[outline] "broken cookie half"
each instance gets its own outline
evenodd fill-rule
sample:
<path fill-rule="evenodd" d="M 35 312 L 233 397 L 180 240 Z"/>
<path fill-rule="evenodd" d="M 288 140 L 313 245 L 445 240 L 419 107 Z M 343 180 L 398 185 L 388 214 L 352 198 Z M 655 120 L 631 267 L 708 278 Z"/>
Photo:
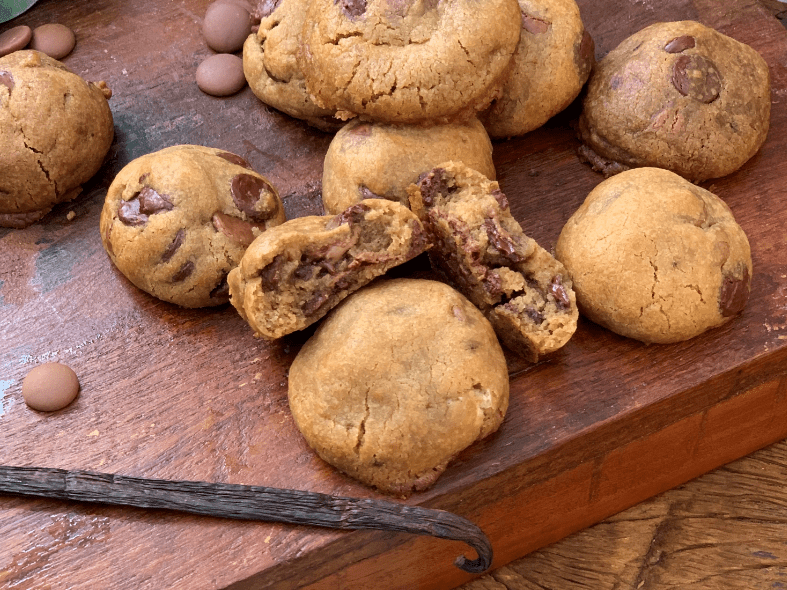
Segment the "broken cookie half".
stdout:
<path fill-rule="evenodd" d="M 510 212 L 507 199 L 497 183 L 460 163 L 447 162 L 422 175 L 419 183 L 409 186 L 410 206 L 422 221 L 433 247 L 430 251 L 430 261 L 466 296 L 485 313 L 501 340 L 513 351 L 534 362 L 542 355 L 554 352 L 566 344 L 577 328 L 578 312 L 571 281 L 563 265 L 525 234 Z"/>
<path fill-rule="evenodd" d="M 231 303 L 260 337 L 274 339 L 307 327 L 321 318 L 347 296 L 393 267 L 403 263 L 424 252 L 428 246 L 422 226 L 417 217 L 403 205 L 382 199 L 367 199 L 334 216 L 312 216 L 293 219 L 264 233 L 250 245 L 237 268 L 230 272 L 228 279 Z"/>

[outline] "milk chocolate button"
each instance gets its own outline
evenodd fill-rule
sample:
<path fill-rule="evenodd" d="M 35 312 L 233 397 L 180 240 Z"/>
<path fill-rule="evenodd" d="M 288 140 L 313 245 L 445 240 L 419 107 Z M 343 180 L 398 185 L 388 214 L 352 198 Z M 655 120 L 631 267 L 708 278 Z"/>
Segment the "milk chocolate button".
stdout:
<path fill-rule="evenodd" d="M 241 58 L 232 54 L 223 53 L 214 55 L 204 60 L 197 68 L 196 79 L 198 87 L 204 92 L 213 96 L 227 96 L 237 93 L 247 84 L 243 71 L 243 63 Z"/>
<path fill-rule="evenodd" d="M 64 25 L 56 23 L 50 23 L 35 28 L 32 33 L 32 37 L 29 48 L 40 51 L 53 58 L 58 60 L 67 56 L 75 48 L 76 40 L 73 31 Z"/>
<path fill-rule="evenodd" d="M 202 31 L 208 46 L 215 51 L 222 53 L 231 53 L 241 50 L 246 39 L 251 33 L 251 19 L 249 11 L 237 4 L 224 2 L 215 2 L 208 7 L 203 22 Z"/>
<path fill-rule="evenodd" d="M 672 81 L 675 88 L 684 96 L 688 96 L 700 102 L 711 103 L 718 97 L 721 90 L 721 76 L 713 62 L 699 55 L 681 54 L 674 63 Z"/>
<path fill-rule="evenodd" d="M 24 49 L 28 44 L 32 37 L 32 30 L 29 26 L 21 25 L 12 28 L 0 34 L 0 58 L 18 50 Z"/>
<path fill-rule="evenodd" d="M 22 387 L 22 394 L 26 404 L 32 409 L 49 412 L 62 409 L 69 405 L 76 397 L 80 387 L 78 379 L 74 371 L 66 365 L 54 362 L 50 362 L 38 366 L 32 369 L 23 380 Z"/>

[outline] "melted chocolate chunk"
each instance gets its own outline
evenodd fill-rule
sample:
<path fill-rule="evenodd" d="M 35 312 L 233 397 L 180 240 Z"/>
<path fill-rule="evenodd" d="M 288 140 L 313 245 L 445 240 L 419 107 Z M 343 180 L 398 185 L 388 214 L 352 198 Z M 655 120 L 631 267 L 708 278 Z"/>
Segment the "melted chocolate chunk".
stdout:
<path fill-rule="evenodd" d="M 131 200 L 122 202 L 118 212 L 118 217 L 123 224 L 130 226 L 137 226 L 145 224 L 147 222 L 148 216 L 141 213 L 140 210 L 140 203 L 138 198 L 134 196 Z"/>
<path fill-rule="evenodd" d="M 500 253 L 502 257 L 512 262 L 519 262 L 523 259 L 517 251 L 516 244 L 513 237 L 491 218 L 487 218 L 482 222 L 490 243 L 496 251 Z"/>
<path fill-rule="evenodd" d="M 498 203 L 501 209 L 505 210 L 509 209 L 509 203 L 505 194 L 499 189 L 495 189 L 491 194 L 495 199 Z"/>
<path fill-rule="evenodd" d="M 526 14 L 523 11 L 521 16 L 522 22 L 522 28 L 532 34 L 542 34 L 548 31 L 551 23 Z"/>
<path fill-rule="evenodd" d="M 500 277 L 497 273 L 487 273 L 483 280 L 483 286 L 484 288 L 490 296 L 495 297 L 502 293 L 502 285 Z"/>
<path fill-rule="evenodd" d="M 161 262 L 165 262 L 169 261 L 176 252 L 181 246 L 183 242 L 185 235 L 185 229 L 179 229 L 174 238 L 161 257 Z"/>
<path fill-rule="evenodd" d="M 276 287 L 281 279 L 282 269 L 286 262 L 285 255 L 279 254 L 273 258 L 271 262 L 260 271 L 261 284 L 264 289 L 270 291 Z"/>
<path fill-rule="evenodd" d="M 360 185 L 358 188 L 358 192 L 361 199 L 366 199 L 385 198 L 379 195 L 378 195 L 369 189 L 364 185 Z"/>
<path fill-rule="evenodd" d="M 273 193 L 272 187 L 262 178 L 248 174 L 240 174 L 232 178 L 231 185 L 231 194 L 234 202 L 238 209 L 243 212 L 251 218 L 262 222 L 267 217 L 267 212 L 256 211 L 256 207 L 263 194 Z"/>
<path fill-rule="evenodd" d="M 719 297 L 719 309 L 723 317 L 731 317 L 741 312 L 744 308 L 747 302 L 750 291 L 750 278 L 748 268 L 744 267 L 743 278 L 736 278 L 731 274 L 725 275 L 720 288 Z"/>
<path fill-rule="evenodd" d="M 172 210 L 174 206 L 168 195 L 161 195 L 150 187 L 146 186 L 141 189 L 137 196 L 140 206 L 139 210 L 142 214 L 151 215 Z"/>
<path fill-rule="evenodd" d="M 369 206 L 362 203 L 358 203 L 351 206 L 341 213 L 332 218 L 326 225 L 326 229 L 330 230 L 338 227 L 344 224 L 349 224 L 350 226 L 363 220 L 366 212 L 370 210 Z"/>
<path fill-rule="evenodd" d="M 273 13 L 273 12 L 279 4 L 281 0 L 260 0 L 258 7 L 257 12 L 260 18 L 266 17 Z"/>
<path fill-rule="evenodd" d="M 217 299 L 229 299 L 229 286 L 227 280 L 227 275 L 225 274 L 222 278 L 218 284 L 209 294 L 210 298 Z"/>
<path fill-rule="evenodd" d="M 696 44 L 694 37 L 686 35 L 674 38 L 665 45 L 664 50 L 669 53 L 681 53 L 687 49 L 694 48 Z"/>
<path fill-rule="evenodd" d="M 348 17 L 353 18 L 361 16 L 366 12 L 367 5 L 366 0 L 337 0 L 336 3 L 339 4 L 342 10 Z"/>
<path fill-rule="evenodd" d="M 324 305 L 329 300 L 329 293 L 322 291 L 317 291 L 311 298 L 304 302 L 301 309 L 306 316 L 312 315 Z"/>
<path fill-rule="evenodd" d="M 0 84 L 8 88 L 9 92 L 13 90 L 15 86 L 14 79 L 11 72 L 5 71 L 0 71 Z"/>
<path fill-rule="evenodd" d="M 253 242 L 256 237 L 252 229 L 256 227 L 264 230 L 263 224 L 255 224 L 239 218 L 220 212 L 215 212 L 212 217 L 212 224 L 215 229 L 243 247 L 247 247 Z"/>
<path fill-rule="evenodd" d="M 711 103 L 718 97 L 721 90 L 721 76 L 713 62 L 699 55 L 680 55 L 675 62 L 673 68 L 672 83 L 681 95 L 690 97 L 702 103 Z"/>
<path fill-rule="evenodd" d="M 553 277 L 549 285 L 549 292 L 554 296 L 558 309 L 563 310 L 569 309 L 570 305 L 570 299 L 567 291 L 563 283 L 563 276 L 559 274 Z"/>
<path fill-rule="evenodd" d="M 523 310 L 524 315 L 532 320 L 536 324 L 540 324 L 544 322 L 545 318 L 543 314 L 539 311 L 531 306 L 526 306 Z"/>
<path fill-rule="evenodd" d="M 445 196 L 456 190 L 449 186 L 447 174 L 444 168 L 436 168 L 420 177 L 418 183 L 424 205 L 428 207 L 433 206 L 436 196 L 441 194 Z"/>
<path fill-rule="evenodd" d="M 252 166 L 243 158 L 235 154 L 228 152 L 222 152 L 215 155 L 231 163 L 251 170 Z"/>
<path fill-rule="evenodd" d="M 172 283 L 182 282 L 192 274 L 195 268 L 195 264 L 191 261 L 188 261 L 181 266 L 181 267 L 170 279 Z"/>

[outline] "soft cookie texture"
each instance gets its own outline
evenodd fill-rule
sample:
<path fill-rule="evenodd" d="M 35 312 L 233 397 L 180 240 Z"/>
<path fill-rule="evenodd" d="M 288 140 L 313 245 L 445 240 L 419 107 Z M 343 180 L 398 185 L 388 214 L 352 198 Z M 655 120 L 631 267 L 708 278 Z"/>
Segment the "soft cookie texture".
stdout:
<path fill-rule="evenodd" d="M 553 352 L 565 345 L 577 328 L 578 311 L 571 281 L 563 265 L 526 235 L 510 213 L 507 199 L 498 184 L 460 163 L 446 162 L 427 173 L 409 189 L 412 210 L 421 218 L 433 247 L 429 252 L 430 260 L 477 306 L 485 313 L 501 340 L 513 351 L 534 362 L 542 355 Z"/>
<path fill-rule="evenodd" d="M 752 264 L 748 239 L 727 205 L 715 195 L 666 170 L 654 168 L 641 168 L 621 173 L 599 184 L 564 226 L 556 246 L 556 256 L 567 268 L 572 278 L 581 314 L 618 334 L 649 343 L 669 343 L 689 339 L 726 322 L 743 310 L 749 296 Z"/>
<path fill-rule="evenodd" d="M 350 296 L 328 316 L 296 356 L 289 373 L 289 402 L 293 417 L 306 440 L 322 459 L 354 478 L 387 493 L 403 497 L 431 486 L 446 468 L 447 464 L 466 447 L 499 429 L 508 406 L 509 384 L 505 358 L 490 324 L 472 304 L 452 288 L 440 282 L 414 279 L 380 280 Z"/>
<path fill-rule="evenodd" d="M 492 179 L 496 176 L 492 155 L 492 144 L 483 126 L 475 117 L 466 121 L 428 127 L 400 124 L 374 124 L 353 120 L 335 135 L 325 156 L 322 181 L 322 197 L 325 210 L 330 213 L 337 213 L 366 198 L 384 198 L 408 205 L 407 187 L 417 181 L 422 171 L 449 160 L 460 161 Z"/>
<path fill-rule="evenodd" d="M 137 287 L 160 299 L 189 308 L 220 305 L 229 302 L 227 273 L 239 263 L 246 249 L 258 235 L 285 221 L 284 209 L 275 188 L 262 176 L 256 173 L 243 158 L 220 149 L 189 145 L 180 145 L 142 156 L 123 168 L 110 185 L 100 219 L 101 238 L 112 262 Z"/>
<path fill-rule="evenodd" d="M 344 298 L 391 268 L 407 261 L 425 251 L 427 245 L 421 224 L 416 216 L 402 204 L 380 199 L 368 199 L 349 208 L 337 216 L 310 216 L 293 219 L 265 233 L 251 245 L 236 268 L 228 275 L 231 303 L 259 336 L 271 340 L 307 327 L 321 318 Z"/>
<path fill-rule="evenodd" d="M 342 118 L 362 115 L 378 121 L 411 123 L 444 121 L 485 108 L 495 95 L 519 40 L 521 17 L 516 0 L 328 0 L 312 0 L 308 10 L 303 31 L 303 50 L 297 55 L 309 91 L 317 103 L 327 109 L 337 110 Z"/>
<path fill-rule="evenodd" d="M 243 48 L 243 66 L 245 76 L 254 94 L 264 103 L 291 116 L 305 121 L 311 125 L 325 131 L 336 131 L 343 123 L 333 117 L 334 111 L 317 106 L 307 93 L 304 77 L 296 59 L 301 46 L 301 34 L 308 4 L 308 0 L 280 0 L 276 2 L 261 2 L 258 11 L 261 19 L 258 31 L 247 38 Z"/>
<path fill-rule="evenodd" d="M 513 66 L 508 74 L 500 95 L 480 117 L 492 138 L 505 138 L 524 134 L 541 126 L 552 117 L 565 109 L 579 94 L 589 76 L 595 61 L 593 39 L 584 27 L 579 9 L 574 0 L 518 0 L 522 15 L 522 29 L 520 41 L 513 57 Z"/>
<path fill-rule="evenodd" d="M 765 139 L 769 126 L 771 100 L 769 70 L 765 61 L 754 49 L 697 22 L 680 21 L 651 25 L 628 38 L 599 62 L 589 82 L 579 123 L 583 145 L 580 149 L 580 157 L 606 176 L 634 167 L 651 166 L 668 169 L 694 182 L 727 175 L 738 169 L 757 152 Z"/>
<path fill-rule="evenodd" d="M 50 211 L 55 204 L 74 199 L 81 191 L 83 185 L 99 170 L 112 143 L 114 135 L 113 119 L 107 100 L 112 94 L 104 82 L 87 82 L 57 61 L 38 51 L 23 49 L 0 58 L 0 188 L 0 227 L 22 228 L 40 219 Z"/>

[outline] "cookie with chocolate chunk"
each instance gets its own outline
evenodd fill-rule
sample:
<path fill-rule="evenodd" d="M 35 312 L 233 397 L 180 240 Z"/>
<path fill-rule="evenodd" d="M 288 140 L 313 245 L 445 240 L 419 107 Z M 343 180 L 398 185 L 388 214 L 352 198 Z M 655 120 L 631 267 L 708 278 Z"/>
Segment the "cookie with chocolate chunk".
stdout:
<path fill-rule="evenodd" d="M 497 183 L 460 163 L 446 162 L 425 174 L 418 183 L 409 188 L 411 206 L 421 219 L 433 246 L 429 253 L 430 260 L 488 317 L 501 340 L 513 351 L 534 362 L 542 355 L 553 352 L 564 346 L 576 330 L 578 313 L 571 280 L 562 264 L 525 234 L 510 212 L 507 199 Z"/>
<path fill-rule="evenodd" d="M 727 322 L 743 310 L 749 296 L 752 267 L 750 248 L 745 233 L 735 220 L 729 207 L 717 196 L 689 182 L 672 172 L 656 168 L 641 168 L 623 172 L 599 184 L 564 226 L 556 246 L 556 256 L 570 272 L 581 314 L 618 334 L 649 343 L 667 343 L 686 340 Z"/>
<path fill-rule="evenodd" d="M 509 65 L 520 36 L 520 11 L 516 0 L 454 0 L 448 3 L 429 0 L 314 0 L 309 5 L 302 34 L 303 48 L 298 54 L 298 61 L 306 81 L 306 86 L 316 103 L 329 110 L 337 110 L 340 118 L 347 119 L 357 115 L 384 122 L 427 123 L 445 122 L 461 116 L 468 116 L 486 107 L 495 95 Z"/>
<path fill-rule="evenodd" d="M 513 58 L 513 65 L 507 76 L 500 95 L 480 117 L 492 138 L 504 138 L 521 135 L 540 127 L 552 117 L 565 109 L 579 94 L 589 76 L 595 61 L 593 39 L 584 27 L 578 6 L 574 0 L 519 0 L 522 28 L 521 37 Z"/>
<path fill-rule="evenodd" d="M 21 50 L 0 58 L 0 227 L 23 228 L 44 217 L 56 204 L 74 199 L 82 191 L 82 185 L 95 175 L 103 163 L 114 138 L 113 118 L 108 102 L 112 92 L 104 82 L 92 83 L 71 72 L 61 63 L 36 50 Z"/>
<path fill-rule="evenodd" d="M 305 121 L 315 127 L 325 131 L 336 131 L 343 123 L 333 117 L 334 111 L 317 106 L 307 92 L 303 75 L 297 62 L 296 56 L 301 46 L 301 34 L 308 4 L 307 0 L 279 0 L 275 2 L 261 2 L 257 13 L 261 18 L 258 31 L 247 38 L 243 47 L 243 67 L 245 76 L 254 94 L 264 103 L 291 116 Z"/>
<path fill-rule="evenodd" d="M 333 310 L 299 352 L 290 367 L 288 396 L 292 416 L 307 442 L 325 461 L 366 484 L 392 495 L 403 496 L 431 487 L 454 457 L 467 447 L 495 431 L 502 422 L 508 406 L 509 386 L 505 357 L 490 324 L 468 300 L 446 284 L 431 280 L 398 279 L 378 281 L 354 293 Z"/>
<path fill-rule="evenodd" d="M 160 299 L 189 308 L 220 305 L 228 302 L 229 296 L 226 276 L 240 261 L 246 249 L 258 235 L 285 221 L 285 213 L 277 192 L 267 179 L 256 173 L 244 159 L 224 150 L 192 145 L 179 145 L 137 158 L 122 169 L 110 185 L 101 214 L 100 227 L 102 242 L 113 263 L 137 287 Z"/>
<path fill-rule="evenodd" d="M 232 304 L 258 335 L 267 339 L 275 339 L 307 327 L 321 318 L 344 298 L 391 268 L 407 261 L 422 253 L 427 247 L 421 224 L 416 216 L 401 204 L 381 199 L 370 199 L 352 206 L 339 215 L 315 216 L 296 218 L 266 232 L 249 247 L 237 268 L 231 271 L 228 278 Z"/>
<path fill-rule="evenodd" d="M 492 144 L 482 124 L 474 117 L 467 121 L 429 126 L 397 124 L 367 123 L 356 120 L 350 122 L 337 133 L 328 148 L 324 161 L 322 184 L 322 200 L 327 213 L 338 213 L 355 203 L 367 198 L 384 198 L 408 205 L 407 187 L 416 181 L 423 170 L 449 160 L 461 161 L 492 179 L 496 175 L 492 155 Z"/>
<path fill-rule="evenodd" d="M 651 166 L 671 170 L 694 182 L 727 175 L 738 169 L 758 151 L 768 132 L 771 105 L 769 69 L 766 63 L 756 50 L 697 22 L 681 21 L 654 24 L 630 36 L 599 62 L 590 80 L 579 123 L 581 138 L 584 144 L 580 150 L 580 157 L 606 176 L 634 167 Z"/>

